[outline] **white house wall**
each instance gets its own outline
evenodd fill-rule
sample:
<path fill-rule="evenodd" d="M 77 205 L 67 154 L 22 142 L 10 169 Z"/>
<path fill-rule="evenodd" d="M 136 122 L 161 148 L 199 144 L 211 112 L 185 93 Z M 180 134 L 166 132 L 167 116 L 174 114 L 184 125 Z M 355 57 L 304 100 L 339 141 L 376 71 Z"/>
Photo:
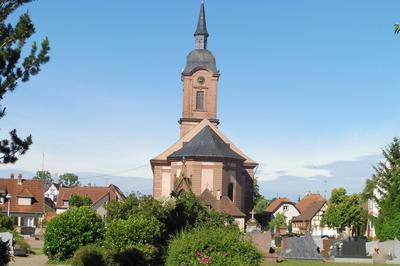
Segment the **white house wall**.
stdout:
<path fill-rule="evenodd" d="M 273 215 L 275 218 L 278 213 L 283 213 L 286 218 L 286 223 L 287 223 L 293 219 L 293 217 L 299 216 L 300 214 L 300 213 L 293 205 L 289 204 L 282 204 L 274 213 Z M 286 206 L 289 208 L 286 210 L 284 210 L 285 205 Z"/>

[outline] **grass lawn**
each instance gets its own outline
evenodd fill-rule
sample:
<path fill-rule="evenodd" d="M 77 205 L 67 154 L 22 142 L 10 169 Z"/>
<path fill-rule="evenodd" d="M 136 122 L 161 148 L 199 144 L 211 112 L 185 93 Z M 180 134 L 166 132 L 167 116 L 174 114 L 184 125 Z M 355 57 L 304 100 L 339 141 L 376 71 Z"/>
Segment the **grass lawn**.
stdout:
<path fill-rule="evenodd" d="M 262 264 L 262 266 L 276 265 L 289 266 L 316 266 L 320 265 L 329 266 L 364 266 L 371 265 L 373 264 L 369 264 L 349 263 L 345 263 L 325 262 L 320 261 L 302 260 L 288 260 L 290 261 L 285 261 L 281 263 L 277 264 L 267 263 Z M 387 265 L 389 264 L 384 264 Z"/>

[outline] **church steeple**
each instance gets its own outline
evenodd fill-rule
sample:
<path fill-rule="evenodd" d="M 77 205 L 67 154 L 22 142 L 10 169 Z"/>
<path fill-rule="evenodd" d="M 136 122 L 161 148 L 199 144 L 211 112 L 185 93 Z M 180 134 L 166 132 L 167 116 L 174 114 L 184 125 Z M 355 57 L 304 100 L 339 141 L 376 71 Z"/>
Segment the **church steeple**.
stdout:
<path fill-rule="evenodd" d="M 207 49 L 207 40 L 209 35 L 207 29 L 205 11 L 204 1 L 202 1 L 200 9 L 200 11 L 196 32 L 194 33 L 195 39 L 195 48 L 198 49 Z"/>

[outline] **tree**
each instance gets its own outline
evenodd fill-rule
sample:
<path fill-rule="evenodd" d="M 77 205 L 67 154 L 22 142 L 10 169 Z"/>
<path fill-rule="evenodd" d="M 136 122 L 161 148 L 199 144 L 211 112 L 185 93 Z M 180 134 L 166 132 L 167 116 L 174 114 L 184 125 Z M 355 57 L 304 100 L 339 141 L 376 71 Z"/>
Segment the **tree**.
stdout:
<path fill-rule="evenodd" d="M 395 23 L 397 24 L 394 24 L 394 30 L 395 34 L 399 34 L 400 32 L 400 24 L 399 23 Z"/>
<path fill-rule="evenodd" d="M 368 198 L 373 199 L 378 205 L 380 209 L 379 214 L 375 222 L 377 236 L 382 240 L 400 238 L 400 230 L 397 228 L 400 221 L 400 142 L 399 138 L 394 138 L 392 142 L 383 149 L 382 152 L 384 159 L 374 167 L 375 173 L 372 178 L 367 180 L 364 190 L 364 198 Z"/>
<path fill-rule="evenodd" d="M 18 21 L 14 26 L 6 21 L 9 16 L 21 6 L 33 0 L 4 0 L 0 2 L 0 102 L 7 92 L 11 92 L 15 90 L 19 81 L 24 82 L 29 81 L 30 77 L 39 73 L 42 65 L 49 61 L 49 52 L 50 48 L 48 39 L 46 38 L 42 41 L 40 51 L 36 42 L 32 44 L 29 55 L 21 59 L 27 40 L 35 33 L 35 28 L 27 12 L 21 15 Z M 20 155 L 26 154 L 32 142 L 32 135 L 25 138 L 20 138 L 17 134 L 16 128 L 10 131 L 10 139 L 6 139 L 0 140 L 0 164 L 15 163 Z M 6 109 L 0 105 L 0 119 L 6 115 Z"/>
<path fill-rule="evenodd" d="M 90 207 L 84 206 L 77 208 L 72 208 L 50 220 L 46 229 L 44 237 L 44 253 L 51 259 L 55 259 L 64 260 L 72 257 L 75 251 L 81 247 L 93 243 L 97 243 L 103 240 L 104 232 L 104 225 L 100 215 Z"/>
<path fill-rule="evenodd" d="M 92 202 L 91 198 L 87 196 L 75 195 L 73 195 L 69 200 L 69 206 L 73 207 L 90 206 L 91 206 Z"/>
<path fill-rule="evenodd" d="M 400 139 L 394 138 L 391 144 L 390 144 L 383 149 L 382 152 L 384 160 L 378 163 L 378 165 L 374 167 L 375 173 L 371 179 L 367 179 L 366 184 L 364 191 L 364 194 L 370 196 L 377 202 L 380 207 L 387 201 L 395 201 L 397 197 L 400 193 Z"/>
<path fill-rule="evenodd" d="M 51 173 L 49 171 L 41 170 L 42 171 L 37 171 L 35 176 L 31 179 L 38 180 L 42 180 L 45 184 L 49 185 L 50 184 L 54 181 L 52 177 L 51 178 Z"/>
<path fill-rule="evenodd" d="M 11 217 L 5 216 L 1 214 L 0 215 L 0 232 L 7 231 L 13 231 L 14 227 L 13 221 Z"/>
<path fill-rule="evenodd" d="M 79 179 L 77 175 L 72 173 L 65 173 L 59 177 L 59 183 L 66 186 L 79 186 L 80 184 L 78 179 Z"/>
<path fill-rule="evenodd" d="M 363 201 L 360 194 L 355 194 L 347 195 L 347 191 L 343 188 L 337 188 L 332 190 L 330 199 L 326 211 L 323 215 L 321 221 L 321 225 L 327 225 L 332 228 L 338 228 L 351 227 L 353 235 L 359 236 L 361 232 L 361 228 L 363 228 L 367 221 L 367 212 L 362 206 Z"/>
<path fill-rule="evenodd" d="M 286 226 L 286 218 L 283 213 L 279 213 L 270 221 L 269 225 L 270 229 L 271 229 L 276 232 L 278 230 L 282 227 Z"/>

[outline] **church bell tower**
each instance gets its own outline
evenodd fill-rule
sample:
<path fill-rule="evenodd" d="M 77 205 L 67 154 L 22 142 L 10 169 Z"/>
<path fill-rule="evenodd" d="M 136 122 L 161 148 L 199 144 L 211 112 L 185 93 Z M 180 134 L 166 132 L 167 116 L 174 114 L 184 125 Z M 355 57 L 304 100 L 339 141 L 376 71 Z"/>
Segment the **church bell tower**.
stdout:
<path fill-rule="evenodd" d="M 204 2 L 201 5 L 197 28 L 194 34 L 195 40 L 195 48 L 187 57 L 187 61 L 186 66 L 182 73 L 183 89 L 183 104 L 182 117 L 179 121 L 180 127 L 180 136 L 182 137 L 195 126 L 204 119 L 207 119 L 215 125 L 219 124 L 217 117 L 217 96 L 218 80 L 220 75 L 217 69 L 215 57 L 207 48 L 207 44 L 209 35 L 207 29 Z"/>

